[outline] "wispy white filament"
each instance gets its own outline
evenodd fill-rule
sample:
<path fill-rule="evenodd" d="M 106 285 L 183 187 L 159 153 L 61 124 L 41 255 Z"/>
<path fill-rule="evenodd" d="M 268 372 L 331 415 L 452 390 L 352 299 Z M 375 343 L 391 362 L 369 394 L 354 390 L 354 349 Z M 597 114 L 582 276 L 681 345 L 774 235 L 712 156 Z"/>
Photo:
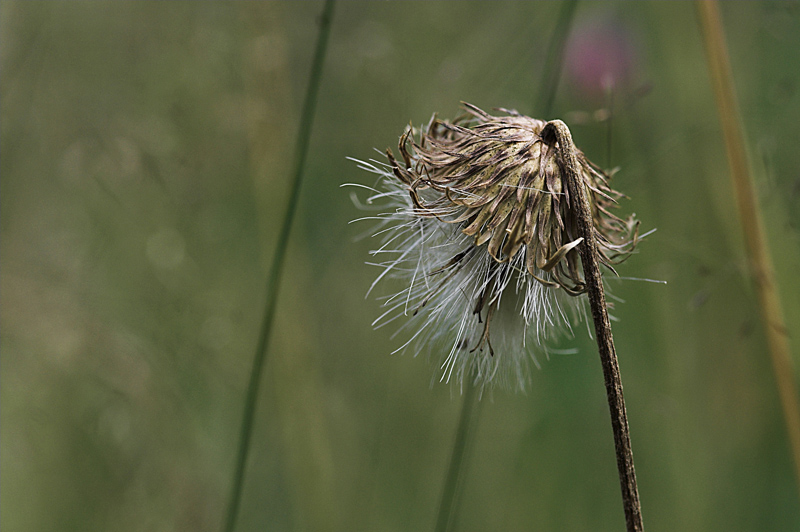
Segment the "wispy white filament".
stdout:
<path fill-rule="evenodd" d="M 380 176 L 375 187 L 359 186 L 373 193 L 365 202 L 370 206 L 382 206 L 380 215 L 366 218 L 379 221 L 372 235 L 380 240 L 380 246 L 370 254 L 376 259 L 370 263 L 382 269 L 368 291 L 384 280 L 400 290 L 381 298 L 383 311 L 373 324 L 376 328 L 399 321 L 403 321 L 393 336 L 404 335 L 405 342 L 393 352 L 430 353 L 437 361 L 439 381 L 461 383 L 472 378 L 477 386 L 498 385 L 525 389 L 530 379 L 530 363 L 538 366 L 537 355 L 548 355 L 547 344 L 563 333 L 571 334 L 570 320 L 585 319 L 584 297 L 571 297 L 559 288 L 544 285 L 527 272 L 525 246 L 508 263 L 500 263 L 489 255 L 485 245 L 475 246 L 475 237 L 463 234 L 463 223 L 447 223 L 456 213 L 456 209 L 427 210 L 423 216 L 412 201 L 408 187 L 394 176 L 390 166 L 374 160 L 367 162 L 353 159 L 361 168 Z M 489 340 L 493 350 L 482 340 L 487 311 L 476 313 L 476 302 L 483 298 L 497 307 L 491 319 Z M 443 193 L 428 189 L 418 189 L 424 203 L 432 203 Z M 550 273 L 537 270 L 538 277 L 550 281 Z"/>

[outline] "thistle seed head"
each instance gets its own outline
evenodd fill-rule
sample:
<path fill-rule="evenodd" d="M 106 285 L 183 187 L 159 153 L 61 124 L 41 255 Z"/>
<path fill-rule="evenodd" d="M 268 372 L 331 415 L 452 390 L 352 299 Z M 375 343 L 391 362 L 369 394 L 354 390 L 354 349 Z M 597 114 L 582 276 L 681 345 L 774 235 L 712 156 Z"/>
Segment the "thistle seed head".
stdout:
<path fill-rule="evenodd" d="M 387 276 L 403 280 L 405 289 L 385 299 L 386 312 L 374 323 L 379 326 L 403 317 L 409 318 L 401 328 L 411 328 L 412 337 L 399 351 L 411 346 L 419 353 L 424 344 L 446 339 L 449 350 L 442 351 L 441 380 L 473 378 L 477 384 L 514 383 L 523 390 L 528 379 L 528 360 L 536 362 L 535 351 L 548 353 L 544 341 L 570 329 L 569 318 L 586 315 L 580 295 L 585 291 L 577 247 L 581 242 L 577 220 L 556 145 L 541 136 L 546 122 L 501 109 L 507 116 L 495 117 L 469 104 L 464 104 L 466 113 L 451 122 L 434 118 L 423 132 L 409 127 L 399 140 L 399 161 L 390 149 L 386 151 L 387 162 L 361 162 L 361 167 L 380 175 L 379 185 L 368 202 L 387 200 L 391 209 L 379 216 L 383 245 L 372 254 L 388 259 L 377 263 L 383 270 L 373 285 Z M 578 152 L 582 180 L 590 202 L 601 263 L 609 268 L 629 255 L 636 243 L 638 224 L 632 217 L 625 221 L 610 212 L 622 195 L 608 187 L 609 176 Z"/>

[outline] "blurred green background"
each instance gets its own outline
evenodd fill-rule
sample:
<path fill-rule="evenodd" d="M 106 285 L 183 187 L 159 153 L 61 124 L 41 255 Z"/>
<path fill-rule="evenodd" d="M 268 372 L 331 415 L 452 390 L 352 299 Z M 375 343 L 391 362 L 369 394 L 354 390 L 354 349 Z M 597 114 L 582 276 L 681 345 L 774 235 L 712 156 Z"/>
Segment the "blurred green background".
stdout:
<path fill-rule="evenodd" d="M 613 185 L 630 196 L 620 212 L 635 212 L 652 234 L 619 270 L 622 276 L 667 280 L 668 285 L 613 280 L 617 340 L 645 520 L 648 531 L 800 530 L 800 498 L 754 293 L 750 282 L 694 5 L 687 2 L 581 2 L 577 10 L 552 116 L 542 116 L 534 108 L 548 44 L 561 4 L 552 2 L 341 2 L 336 8 L 303 185 L 262 389 L 238 530 L 431 530 L 461 405 L 457 388 L 430 382 L 434 370 L 423 357 L 388 355 L 399 344 L 389 329 L 371 330 L 379 303 L 363 297 L 378 270 L 363 264 L 374 242 L 354 238 L 369 227 L 346 223 L 359 215 L 342 183 L 374 181 L 345 157 L 368 158 L 396 143 L 405 125 L 457 114 L 460 100 L 569 122 L 578 146 L 603 167 L 621 166 Z M 102 2 L 3 2 L 0 11 L 2 323 L 1 514 L 4 531 L 219 531 L 228 494 L 245 390 L 262 315 L 266 273 L 286 203 L 294 143 L 322 6 L 319 2 L 230 3 Z M 500 390 L 484 397 L 456 524 L 457 530 L 622 530 L 624 523 L 600 361 L 583 325 L 573 338 L 558 345 L 579 353 L 554 356 L 535 372 L 527 395 Z M 798 2 L 721 3 L 744 124 L 796 359 L 800 327 L 800 6 Z M 612 122 L 599 120 L 610 102 L 600 85 L 604 71 L 613 74 Z"/>

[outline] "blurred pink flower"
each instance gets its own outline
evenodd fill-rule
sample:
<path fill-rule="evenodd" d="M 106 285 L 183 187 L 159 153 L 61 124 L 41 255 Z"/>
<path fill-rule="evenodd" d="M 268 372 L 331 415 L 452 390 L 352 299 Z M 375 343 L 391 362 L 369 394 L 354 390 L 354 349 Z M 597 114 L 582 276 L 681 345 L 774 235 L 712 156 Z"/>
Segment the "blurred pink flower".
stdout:
<path fill-rule="evenodd" d="M 610 89 L 625 84 L 630 80 L 638 62 L 636 40 L 627 26 L 618 19 L 608 17 L 596 18 L 577 23 L 568 42 L 565 57 L 565 70 L 569 80 L 580 92 L 587 96 L 600 96 Z"/>

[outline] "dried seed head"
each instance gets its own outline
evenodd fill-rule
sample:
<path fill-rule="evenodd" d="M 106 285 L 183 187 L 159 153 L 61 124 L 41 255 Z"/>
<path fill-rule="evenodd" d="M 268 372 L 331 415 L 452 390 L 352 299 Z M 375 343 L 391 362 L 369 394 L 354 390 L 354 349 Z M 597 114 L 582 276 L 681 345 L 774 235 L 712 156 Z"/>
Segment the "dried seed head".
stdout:
<path fill-rule="evenodd" d="M 386 227 L 377 233 L 383 236 L 383 246 L 372 254 L 391 258 L 378 264 L 384 270 L 375 282 L 387 276 L 403 279 L 408 287 L 385 300 L 386 311 L 375 323 L 380 326 L 402 316 L 410 316 L 405 326 L 417 329 L 410 340 L 400 350 L 413 344 L 418 352 L 425 342 L 445 338 L 453 342 L 442 360 L 442 380 L 449 380 L 454 370 L 459 381 L 472 375 L 478 384 L 513 381 L 524 389 L 530 352 L 526 342 L 530 326 L 535 332 L 534 345 L 542 352 L 548 352 L 542 341 L 570 327 L 564 308 L 581 317 L 585 312 L 577 296 L 585 292 L 577 248 L 580 243 L 578 224 L 556 148 L 540 136 L 546 122 L 503 110 L 507 116 L 492 116 L 474 106 L 465 103 L 466 114 L 451 122 L 434 118 L 423 133 L 410 128 L 400 137 L 398 162 L 391 150 L 385 152 L 389 163 L 362 163 L 362 167 L 381 176 L 381 188 L 369 201 L 386 198 L 394 209 L 379 218 Z M 581 176 L 590 201 L 601 262 L 608 267 L 628 256 L 636 243 L 638 224 L 631 218 L 626 222 L 609 212 L 621 194 L 608 187 L 608 176 L 579 153 Z"/>

